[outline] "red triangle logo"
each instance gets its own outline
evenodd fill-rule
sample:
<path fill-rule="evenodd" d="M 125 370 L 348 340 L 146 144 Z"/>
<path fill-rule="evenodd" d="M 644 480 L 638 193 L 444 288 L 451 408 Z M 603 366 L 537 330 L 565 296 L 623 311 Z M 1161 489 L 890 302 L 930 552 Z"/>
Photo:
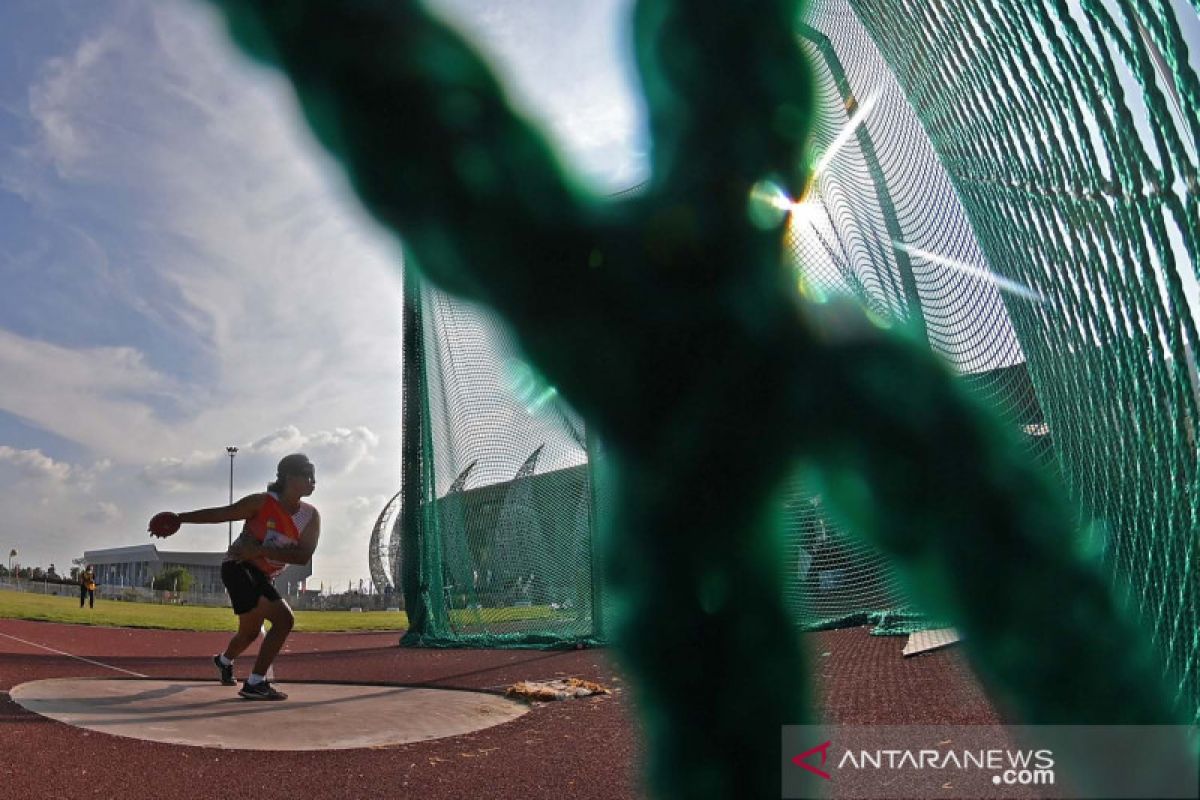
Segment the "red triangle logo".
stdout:
<path fill-rule="evenodd" d="M 819 752 L 820 756 L 820 765 L 824 766 L 827 760 L 828 754 L 828 750 L 831 745 L 831 740 L 810 749 L 792 758 L 792 763 L 821 777 L 826 780 L 831 780 L 830 774 L 806 762 L 806 759 Z"/>

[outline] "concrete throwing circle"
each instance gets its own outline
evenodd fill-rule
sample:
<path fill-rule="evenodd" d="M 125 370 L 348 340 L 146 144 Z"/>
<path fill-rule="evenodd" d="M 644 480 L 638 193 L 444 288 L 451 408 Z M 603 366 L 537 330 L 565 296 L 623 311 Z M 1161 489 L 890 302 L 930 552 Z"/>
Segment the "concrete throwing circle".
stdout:
<path fill-rule="evenodd" d="M 252 701 L 239 698 L 236 688 L 209 682 L 147 679 L 47 679 L 20 684 L 10 691 L 11 699 L 30 711 L 67 724 L 107 734 L 165 743 L 228 749 L 263 750 L 316 750 L 362 748 L 424 741 L 472 732 L 516 719 L 530 709 L 527 705 L 500 696 L 478 692 L 422 688 L 303 683 L 278 684 L 290 697 L 285 701 Z"/>

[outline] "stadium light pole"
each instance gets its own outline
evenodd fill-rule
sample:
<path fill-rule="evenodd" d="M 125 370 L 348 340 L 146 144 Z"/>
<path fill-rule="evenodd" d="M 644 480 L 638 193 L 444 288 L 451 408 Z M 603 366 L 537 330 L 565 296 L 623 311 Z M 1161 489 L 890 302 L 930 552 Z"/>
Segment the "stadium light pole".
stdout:
<path fill-rule="evenodd" d="M 233 505 L 233 482 L 234 458 L 238 451 L 237 447 L 230 446 L 225 448 L 230 460 L 229 485 L 229 504 Z M 228 524 L 228 542 L 231 547 L 232 541 L 232 519 Z"/>

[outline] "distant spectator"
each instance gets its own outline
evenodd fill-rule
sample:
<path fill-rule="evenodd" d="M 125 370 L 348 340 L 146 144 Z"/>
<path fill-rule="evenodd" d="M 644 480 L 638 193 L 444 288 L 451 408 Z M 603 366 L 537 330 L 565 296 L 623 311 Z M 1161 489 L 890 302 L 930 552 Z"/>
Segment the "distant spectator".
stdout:
<path fill-rule="evenodd" d="M 86 599 L 89 608 L 94 608 L 94 594 L 96 587 L 95 578 L 90 566 L 88 566 L 79 574 L 80 598 L 80 607 L 83 608 Z"/>

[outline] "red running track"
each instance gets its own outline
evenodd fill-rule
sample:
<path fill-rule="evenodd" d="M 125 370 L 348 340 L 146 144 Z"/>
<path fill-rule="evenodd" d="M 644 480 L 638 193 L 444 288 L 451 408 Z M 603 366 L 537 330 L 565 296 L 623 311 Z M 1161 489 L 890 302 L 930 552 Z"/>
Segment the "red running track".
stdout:
<path fill-rule="evenodd" d="M 427 650 L 395 647 L 400 633 L 293 634 L 276 665 L 279 680 L 398 684 L 499 691 L 517 681 L 572 676 L 597 681 L 616 690 L 611 696 L 541 704 L 517 720 L 471 734 L 418 743 L 370 749 L 306 752 L 248 752 L 160 744 L 90 732 L 28 713 L 9 698 L 8 690 L 23 682 L 54 677 L 128 677 L 132 673 L 156 678 L 213 680 L 211 655 L 223 648 L 229 634 L 105 628 L 0 620 L 0 796 L 13 798 L 90 797 L 167 800 L 205 798 L 390 798 L 520 798 L 554 800 L 565 797 L 611 800 L 642 797 L 637 774 L 642 746 L 626 685 L 606 650 L 557 651 Z M 826 720 L 846 724 L 986 723 L 999 721 L 995 711 L 953 648 L 906 660 L 898 655 L 904 639 L 869 636 L 864 628 L 808 634 Z"/>

